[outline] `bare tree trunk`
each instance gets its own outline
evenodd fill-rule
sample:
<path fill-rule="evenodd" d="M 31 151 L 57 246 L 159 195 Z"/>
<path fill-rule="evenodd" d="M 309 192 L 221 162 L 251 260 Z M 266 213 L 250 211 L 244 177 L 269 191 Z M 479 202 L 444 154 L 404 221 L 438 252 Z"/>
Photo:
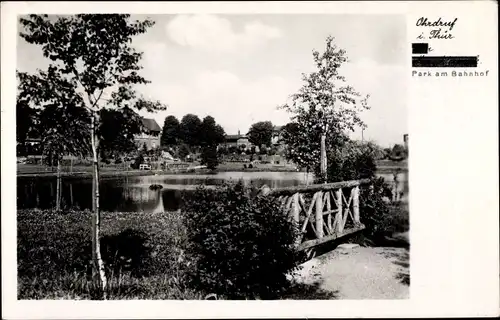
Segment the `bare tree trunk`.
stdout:
<path fill-rule="evenodd" d="M 327 183 L 327 166 L 326 147 L 326 135 L 324 132 L 321 136 L 321 143 L 320 170 L 322 178 L 324 183 Z"/>
<path fill-rule="evenodd" d="M 91 120 L 91 138 L 93 158 L 93 209 L 94 209 L 92 229 L 93 241 L 93 273 L 96 278 L 98 275 L 101 290 L 103 294 L 103 298 L 106 299 L 106 295 L 105 291 L 107 283 L 103 262 L 100 250 L 100 241 L 99 237 L 100 231 L 100 219 L 99 196 L 99 167 L 97 150 L 98 140 L 96 132 L 96 119 L 97 115 L 93 113 Z"/>
<path fill-rule="evenodd" d="M 305 177 L 306 181 L 305 180 L 307 186 L 308 184 L 309 186 L 309 179 L 308 181 L 309 175 L 309 168 L 306 168 L 306 173 Z"/>
<path fill-rule="evenodd" d="M 72 207 L 74 206 L 73 199 L 73 191 L 72 184 L 71 182 L 69 186 L 70 190 L 70 206 Z"/>
<path fill-rule="evenodd" d="M 50 181 L 50 189 L 51 203 L 50 203 L 52 208 L 54 207 L 52 207 L 54 204 L 54 193 L 52 181 Z"/>
<path fill-rule="evenodd" d="M 57 173 L 56 192 L 56 210 L 60 210 L 61 206 L 60 204 L 61 200 L 61 170 L 60 161 L 58 157 L 57 162 Z"/>

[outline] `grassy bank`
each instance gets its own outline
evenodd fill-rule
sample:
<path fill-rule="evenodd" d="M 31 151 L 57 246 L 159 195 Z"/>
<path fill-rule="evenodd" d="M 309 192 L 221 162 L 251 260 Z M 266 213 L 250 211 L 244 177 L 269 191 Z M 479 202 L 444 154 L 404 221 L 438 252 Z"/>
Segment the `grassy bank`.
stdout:
<path fill-rule="evenodd" d="M 186 262 L 184 250 L 186 246 L 186 231 L 182 217 L 178 212 L 152 213 L 117 213 L 103 212 L 102 217 L 101 247 L 107 270 L 108 281 L 107 300 L 124 299 L 182 299 L 197 300 L 205 298 L 207 293 L 192 290 L 187 286 L 186 273 L 191 265 Z M 47 210 L 17 210 L 18 250 L 18 299 L 95 299 L 98 291 L 93 284 L 90 271 L 91 251 L 91 213 L 87 211 L 56 212 Z M 288 291 L 284 292 L 278 299 L 333 299 L 336 295 L 319 289 L 316 285 L 305 285 L 294 282 Z"/>
<path fill-rule="evenodd" d="M 108 299 L 202 299 L 201 294 L 184 287 L 182 279 L 182 243 L 186 238 L 180 215 L 174 212 L 158 213 L 102 213 L 102 239 L 103 257 L 109 269 L 107 273 L 109 282 Z M 92 284 L 90 273 L 91 247 L 91 214 L 87 211 L 78 211 L 57 213 L 52 211 L 18 210 L 18 299 L 91 299 L 95 297 L 96 291 Z"/>
<path fill-rule="evenodd" d="M 198 169 L 195 171 L 179 170 L 175 171 L 169 170 L 126 170 L 116 167 L 104 167 L 100 169 L 100 175 L 104 177 L 145 176 L 159 174 L 204 174 L 216 172 L 297 172 L 296 168 L 291 166 L 280 166 L 269 164 L 261 164 L 251 168 L 243 168 L 244 163 L 222 163 L 214 172 L 206 169 Z M 57 177 L 57 172 L 47 167 L 36 166 L 36 169 L 30 165 L 18 165 L 17 176 L 20 177 Z M 82 166 L 80 167 L 74 167 L 72 172 L 66 170 L 61 172 L 61 176 L 66 177 L 77 177 L 88 178 L 92 175 L 90 166 Z M 403 172 L 408 172 L 408 166 L 401 164 L 397 166 L 382 165 L 377 167 L 377 173 L 385 173 L 390 174 L 399 169 Z"/>
<path fill-rule="evenodd" d="M 137 176 L 145 176 L 159 174 L 165 173 L 163 171 L 155 170 L 119 170 L 100 170 L 100 177 L 114 177 Z M 56 177 L 58 172 L 32 172 L 28 173 L 18 169 L 17 176 L 20 177 Z M 89 170 L 87 171 L 61 172 L 61 177 L 76 177 L 87 178 L 92 177 L 92 172 Z"/>

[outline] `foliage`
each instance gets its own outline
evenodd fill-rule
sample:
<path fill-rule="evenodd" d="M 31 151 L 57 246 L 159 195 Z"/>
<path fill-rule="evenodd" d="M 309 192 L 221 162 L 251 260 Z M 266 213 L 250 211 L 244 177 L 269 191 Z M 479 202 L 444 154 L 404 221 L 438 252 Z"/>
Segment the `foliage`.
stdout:
<path fill-rule="evenodd" d="M 366 228 L 363 232 L 364 236 L 373 243 L 378 244 L 384 244 L 384 236 L 389 236 L 394 232 L 400 232 L 407 231 L 409 223 L 408 218 L 408 214 L 403 209 L 401 204 L 391 202 L 392 196 L 392 190 L 382 177 L 378 178 L 375 176 L 377 170 L 374 157 L 374 145 L 370 144 L 365 144 L 354 141 L 348 141 L 341 149 L 331 150 L 329 154 L 331 159 L 327 168 L 330 181 L 341 181 L 363 179 L 371 179 L 370 184 L 362 185 L 360 189 L 360 210 L 363 216 L 362 221 Z"/>
<path fill-rule="evenodd" d="M 44 57 L 52 61 L 49 65 L 47 71 L 38 70 L 37 74 L 18 73 L 20 78 L 26 80 L 25 90 L 19 96 L 25 95 L 33 107 L 44 110 L 53 109 L 54 124 L 47 128 L 48 134 L 42 138 L 50 140 L 46 143 L 54 153 L 67 152 L 77 146 L 81 154 L 91 153 L 94 159 L 93 184 L 97 186 L 93 193 L 93 202 L 99 204 L 99 157 L 101 149 L 99 132 L 103 133 L 101 114 L 102 109 L 112 109 L 122 112 L 129 109 L 153 112 L 167 109 L 160 101 L 149 101 L 142 97 L 137 97 L 136 86 L 148 84 L 147 80 L 138 74 L 142 53 L 136 51 L 131 44 L 133 37 L 143 33 L 154 24 L 152 20 L 130 21 L 130 15 L 122 14 L 81 14 L 53 17 L 32 14 L 19 20 L 22 26 L 20 36 L 28 43 L 40 46 Z M 106 279 L 103 272 L 97 272 L 104 269 L 99 248 L 99 224 L 93 223 L 93 231 L 97 244 L 94 248 L 94 273 L 98 274 L 101 287 L 104 291 L 106 285 Z M 59 129 L 62 125 L 72 127 L 73 131 L 65 132 Z M 95 206 L 95 222 L 99 221 L 99 206 Z M 80 136 L 86 136 L 84 143 L 80 143 Z M 111 134 L 115 137 L 120 134 Z"/>
<path fill-rule="evenodd" d="M 188 145 L 183 143 L 183 144 L 180 145 L 178 149 L 178 156 L 182 159 L 184 160 L 190 153 L 191 151 Z"/>
<path fill-rule="evenodd" d="M 103 215 L 103 236 L 101 244 L 103 258 L 106 262 L 108 279 L 108 298 L 113 299 L 202 299 L 201 295 L 184 286 L 184 270 L 188 267 L 183 259 L 183 249 L 187 240 L 186 233 L 181 216 L 175 212 L 157 213 L 120 213 L 110 212 Z M 91 256 L 91 213 L 87 211 L 73 211 L 58 213 L 53 211 L 19 210 L 17 216 L 18 235 L 17 240 L 19 299 L 52 299 L 56 298 L 75 299 L 93 299 L 96 291 L 88 273 Z"/>
<path fill-rule="evenodd" d="M 134 141 L 134 135 L 140 134 L 142 125 L 141 120 L 138 114 L 128 107 L 125 107 L 120 111 L 109 109 L 104 109 L 100 110 L 100 117 L 101 121 L 98 132 L 100 139 L 99 151 L 101 157 L 111 156 L 115 157 L 125 153 L 131 152 L 137 149 L 137 147 Z"/>
<path fill-rule="evenodd" d="M 201 140 L 200 135 L 201 125 L 201 121 L 197 115 L 191 114 L 186 114 L 182 119 L 180 125 L 180 134 L 182 141 L 191 147 L 199 146 Z"/>
<path fill-rule="evenodd" d="M 28 137 L 34 138 L 40 136 L 39 132 L 37 132 L 38 114 L 35 109 L 31 108 L 29 101 L 29 95 L 25 94 L 27 88 L 23 88 L 24 83 L 23 85 L 22 81 L 18 81 L 18 92 L 16 106 L 16 139 L 21 155 L 24 155 L 25 148 L 25 144 Z"/>
<path fill-rule="evenodd" d="M 139 110 L 144 109 L 148 111 L 165 110 L 166 107 L 157 101 L 153 102 L 137 96 L 133 86 L 150 83 L 137 73 L 142 68 L 139 64 L 142 54 L 136 51 L 130 44 L 132 37 L 143 33 L 155 23 L 149 20 L 130 22 L 130 15 L 122 14 L 78 14 L 70 16 L 59 16 L 54 19 L 44 15 L 31 15 L 20 20 L 24 28 L 20 35 L 29 43 L 41 46 L 43 55 L 53 61 L 46 72 L 39 71 L 39 75 L 33 77 L 46 81 L 48 90 L 44 90 L 38 102 L 52 103 L 57 102 L 59 106 L 69 104 L 76 108 L 81 107 L 91 112 L 95 112 L 103 108 L 114 107 L 118 110 L 128 107 Z"/>
<path fill-rule="evenodd" d="M 369 109 L 367 103 L 368 96 L 364 97 L 350 86 L 345 84 L 346 79 L 339 74 L 340 67 L 348 61 L 345 50 L 338 48 L 333 42 L 334 38 L 330 36 L 326 40 L 326 49 L 323 53 L 313 50 L 313 57 L 317 70 L 308 74 L 303 74 L 304 84 L 297 93 L 293 94 L 291 102 L 278 107 L 292 114 L 291 118 L 293 125 L 287 126 L 282 139 L 289 146 L 285 157 L 303 168 L 310 169 L 319 166 L 320 154 L 320 141 L 322 134 L 326 135 L 326 149 L 331 149 L 343 143 L 346 131 L 354 131 L 354 127 L 361 127 L 365 126 L 358 114 L 364 110 Z"/>
<path fill-rule="evenodd" d="M 363 222 L 367 228 L 364 231 L 364 235 L 375 244 L 384 244 L 385 237 L 390 236 L 396 232 L 404 232 L 409 230 L 409 216 L 403 205 L 395 203 L 391 203 L 387 200 L 392 198 L 392 192 L 390 188 L 383 178 L 373 178 L 370 186 L 366 185 L 360 188 L 360 211 L 363 212 Z"/>
<path fill-rule="evenodd" d="M 260 148 L 260 152 L 258 152 L 262 155 L 267 155 L 268 149 L 267 147 L 263 146 Z"/>
<path fill-rule="evenodd" d="M 295 268 L 296 263 L 300 257 L 292 246 L 297 231 L 282 213 L 276 200 L 270 197 L 260 197 L 252 198 L 248 189 L 241 182 L 233 186 L 226 184 L 211 190 L 201 186 L 190 196 L 184 200 L 189 243 L 189 253 L 196 267 L 191 276 L 190 285 L 206 292 L 225 296 L 232 299 L 257 298 L 268 299 L 274 297 L 289 285 L 286 274 Z"/>
<path fill-rule="evenodd" d="M 44 154 L 49 157 L 55 159 L 61 159 L 64 154 L 69 154 L 83 156 L 87 155 L 90 150 L 90 141 L 87 133 L 89 129 L 89 123 L 88 112 L 84 109 L 79 107 L 75 97 L 72 97 L 72 92 L 64 87 L 65 83 L 57 75 L 54 68 L 50 68 L 47 72 L 40 71 L 38 75 L 32 75 L 25 73 L 17 73 L 18 81 L 18 89 L 17 104 L 23 106 L 19 109 L 23 110 L 21 116 L 31 116 L 31 126 L 27 131 L 34 132 L 42 138 L 41 144 Z M 59 91 L 54 91 L 54 86 L 60 86 L 64 88 Z"/>
<path fill-rule="evenodd" d="M 395 144 L 391 150 L 389 157 L 391 160 L 395 161 L 399 161 L 404 160 L 407 156 L 407 151 L 405 147 L 403 145 L 399 144 Z"/>
<path fill-rule="evenodd" d="M 206 165 L 208 169 L 212 170 L 216 169 L 219 163 L 218 155 L 217 153 L 216 146 L 212 145 L 204 146 L 201 155 L 201 163 L 202 165 Z"/>
<path fill-rule="evenodd" d="M 217 145 L 224 142 L 225 133 L 223 128 L 217 124 L 214 118 L 210 116 L 206 116 L 203 120 L 200 127 L 200 144 L 204 146 L 208 146 Z"/>
<path fill-rule="evenodd" d="M 377 169 L 371 145 L 361 144 L 355 141 L 348 140 L 341 148 L 337 148 L 332 150 L 328 150 L 328 155 L 331 160 L 328 164 L 327 170 L 328 174 L 328 178 L 331 182 L 371 178 L 375 177 L 375 173 Z M 319 165 L 315 169 L 315 173 L 319 174 Z"/>
<path fill-rule="evenodd" d="M 249 130 L 248 134 L 248 138 L 250 142 L 257 146 L 261 147 L 262 145 L 269 146 L 271 145 L 271 143 L 274 127 L 271 121 L 264 121 L 263 122 L 259 122 L 252 124 Z"/>
<path fill-rule="evenodd" d="M 175 116 L 171 115 L 167 117 L 166 117 L 164 121 L 161 138 L 161 146 L 165 146 L 176 145 L 178 142 L 180 138 L 180 124 L 178 120 Z"/>
<path fill-rule="evenodd" d="M 139 169 L 140 165 L 140 164 L 144 163 L 144 155 L 143 157 L 142 153 L 139 153 L 135 159 L 132 165 L 130 166 L 134 169 Z"/>

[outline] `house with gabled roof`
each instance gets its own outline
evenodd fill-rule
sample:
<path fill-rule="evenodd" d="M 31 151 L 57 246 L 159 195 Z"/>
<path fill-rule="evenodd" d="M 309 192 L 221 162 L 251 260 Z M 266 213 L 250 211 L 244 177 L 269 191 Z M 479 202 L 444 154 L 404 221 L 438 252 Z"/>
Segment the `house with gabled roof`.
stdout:
<path fill-rule="evenodd" d="M 252 144 L 250 143 L 248 138 L 247 136 L 243 134 L 243 136 L 238 130 L 238 134 L 232 135 L 226 135 L 224 145 L 226 148 L 235 147 L 239 148 L 243 147 L 246 149 L 250 148 Z"/>
<path fill-rule="evenodd" d="M 161 131 L 162 129 L 154 119 L 146 118 L 141 118 L 142 124 L 142 133 L 135 136 L 135 142 L 138 147 L 138 149 L 142 149 L 145 144 L 147 149 L 147 150 L 151 150 L 160 146 Z"/>

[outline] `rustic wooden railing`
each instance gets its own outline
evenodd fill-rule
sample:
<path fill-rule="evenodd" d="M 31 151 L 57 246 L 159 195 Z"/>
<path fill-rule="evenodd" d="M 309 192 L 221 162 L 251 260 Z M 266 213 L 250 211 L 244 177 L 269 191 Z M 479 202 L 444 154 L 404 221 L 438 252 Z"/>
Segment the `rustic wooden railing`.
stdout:
<path fill-rule="evenodd" d="M 288 187 L 272 189 L 266 192 L 267 195 L 277 197 L 281 203 L 284 213 L 290 217 L 291 221 L 295 223 L 300 230 L 300 234 L 296 242 L 297 250 L 306 250 L 310 248 L 345 236 L 364 229 L 365 227 L 360 221 L 359 198 L 359 186 L 367 183 L 371 180 L 366 179 L 364 180 L 356 180 L 325 184 L 293 187 Z"/>

